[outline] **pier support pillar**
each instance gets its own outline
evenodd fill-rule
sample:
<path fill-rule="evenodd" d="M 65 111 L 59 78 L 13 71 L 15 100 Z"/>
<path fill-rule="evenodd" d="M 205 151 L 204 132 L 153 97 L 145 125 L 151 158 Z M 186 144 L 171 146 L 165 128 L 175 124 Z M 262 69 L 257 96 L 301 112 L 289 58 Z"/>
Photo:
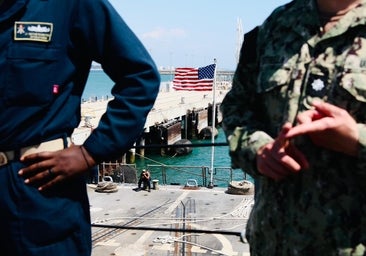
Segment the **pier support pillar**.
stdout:
<path fill-rule="evenodd" d="M 139 142 L 139 145 L 141 146 L 140 148 L 139 153 L 143 158 L 145 155 L 145 147 L 144 149 L 145 143 L 145 138 L 141 138 Z"/>
<path fill-rule="evenodd" d="M 135 152 L 136 152 L 135 148 L 133 148 L 129 150 L 129 163 L 135 163 Z"/>

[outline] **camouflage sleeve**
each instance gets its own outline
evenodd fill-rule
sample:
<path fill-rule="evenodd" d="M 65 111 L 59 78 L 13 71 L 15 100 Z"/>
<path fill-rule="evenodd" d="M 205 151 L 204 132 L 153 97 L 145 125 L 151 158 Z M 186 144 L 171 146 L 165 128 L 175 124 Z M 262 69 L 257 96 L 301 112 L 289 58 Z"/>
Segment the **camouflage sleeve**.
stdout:
<path fill-rule="evenodd" d="M 232 88 L 225 97 L 221 105 L 221 109 L 223 116 L 223 129 L 226 135 L 229 146 L 229 151 L 231 158 L 233 168 L 240 168 L 254 177 L 258 174 L 256 167 L 256 152 L 262 146 L 273 140 L 269 135 L 261 131 L 264 124 L 260 119 L 262 112 L 255 97 L 257 76 L 258 73 L 256 53 L 256 39 L 258 28 L 256 28 L 245 35 L 238 65 L 234 75 Z"/>

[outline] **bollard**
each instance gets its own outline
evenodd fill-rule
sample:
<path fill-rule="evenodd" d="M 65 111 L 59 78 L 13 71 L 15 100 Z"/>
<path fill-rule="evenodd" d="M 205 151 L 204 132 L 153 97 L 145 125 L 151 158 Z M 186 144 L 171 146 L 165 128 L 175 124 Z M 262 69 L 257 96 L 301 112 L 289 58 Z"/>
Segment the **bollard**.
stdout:
<path fill-rule="evenodd" d="M 153 185 L 153 189 L 156 190 L 160 189 L 159 188 L 158 183 L 159 180 L 155 179 L 153 180 L 152 181 Z"/>

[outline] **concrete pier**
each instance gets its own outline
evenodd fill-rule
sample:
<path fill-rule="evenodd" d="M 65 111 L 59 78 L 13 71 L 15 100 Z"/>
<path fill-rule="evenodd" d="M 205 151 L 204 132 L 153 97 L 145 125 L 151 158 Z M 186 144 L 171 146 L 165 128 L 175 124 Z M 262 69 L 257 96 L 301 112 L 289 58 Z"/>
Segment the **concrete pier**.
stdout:
<path fill-rule="evenodd" d="M 159 94 L 154 105 L 147 118 L 145 125 L 145 134 L 151 134 L 148 142 L 145 138 L 141 138 L 142 145 L 147 145 L 151 141 L 158 144 L 172 144 L 181 139 L 187 139 L 196 138 L 201 130 L 210 125 L 212 116 L 209 112 L 212 108 L 213 100 L 213 91 L 166 91 L 162 90 Z M 73 141 L 77 144 L 82 144 L 93 129 L 97 127 L 101 117 L 106 109 L 109 100 L 84 102 L 81 106 L 82 121 L 79 126 L 73 133 Z M 226 86 L 220 86 L 221 89 L 215 91 L 215 104 L 218 110 L 218 108 L 228 90 Z M 167 132 L 161 131 L 158 137 L 150 132 L 158 129 L 167 129 Z M 182 127 L 179 135 L 176 129 L 173 125 L 177 126 L 177 122 Z M 220 116 L 219 111 L 216 111 L 216 119 Z M 151 136 L 155 136 L 155 139 L 151 139 Z"/>
<path fill-rule="evenodd" d="M 188 110 L 199 109 L 207 109 L 209 105 L 213 102 L 212 92 L 206 91 L 203 92 L 199 91 L 161 91 L 158 96 L 154 105 L 148 116 L 145 125 L 145 129 L 158 123 L 162 123 L 174 119 L 185 116 Z M 96 127 L 100 119 L 101 115 L 105 112 L 107 104 L 111 99 L 106 100 L 85 102 L 81 104 L 81 111 L 83 120 L 80 124 L 80 127 L 84 127 L 86 122 L 93 127 Z M 228 90 L 220 90 L 216 92 L 216 103 L 220 104 Z"/>

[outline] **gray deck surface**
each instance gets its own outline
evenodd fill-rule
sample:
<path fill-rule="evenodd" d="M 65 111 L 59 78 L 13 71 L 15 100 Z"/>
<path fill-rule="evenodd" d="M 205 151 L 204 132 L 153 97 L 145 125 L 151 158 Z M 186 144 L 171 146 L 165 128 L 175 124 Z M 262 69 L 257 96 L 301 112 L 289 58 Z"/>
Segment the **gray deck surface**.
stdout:
<path fill-rule="evenodd" d="M 88 185 L 92 223 L 99 225 L 114 226 L 119 227 L 124 226 L 128 229 L 99 227 L 92 227 L 93 250 L 91 256 L 131 256 L 162 255 L 166 256 L 177 255 L 216 255 L 245 256 L 249 255 L 249 245 L 241 241 L 239 234 L 243 232 L 253 203 L 253 195 L 233 195 L 225 193 L 225 188 L 210 188 L 186 189 L 181 186 L 159 185 L 157 190 L 135 192 L 133 189 L 137 186 L 133 184 L 117 184 L 118 191 L 113 193 L 104 193 L 94 192 L 95 185 Z M 190 232 L 186 229 L 202 230 L 207 232 Z M 186 232 L 180 231 L 185 228 Z"/>

